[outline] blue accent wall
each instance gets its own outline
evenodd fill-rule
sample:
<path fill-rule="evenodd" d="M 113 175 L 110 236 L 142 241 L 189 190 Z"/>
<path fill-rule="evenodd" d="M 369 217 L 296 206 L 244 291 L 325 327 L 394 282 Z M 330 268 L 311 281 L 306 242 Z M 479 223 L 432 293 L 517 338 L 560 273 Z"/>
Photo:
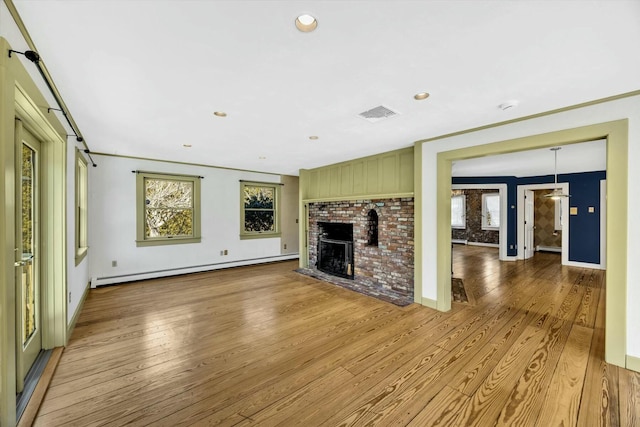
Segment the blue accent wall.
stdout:
<path fill-rule="evenodd" d="M 568 182 L 571 196 L 568 200 L 569 206 L 577 208 L 577 215 L 569 215 L 569 261 L 600 264 L 600 217 L 601 213 L 600 198 L 600 181 L 606 178 L 606 171 L 590 172 L 558 175 L 558 182 Z M 551 183 L 555 182 L 553 174 L 544 176 L 524 177 L 503 176 L 489 177 L 453 177 L 452 184 L 506 184 L 508 209 L 507 224 L 507 256 L 517 256 L 517 186 L 522 185 Z M 593 213 L 588 212 L 589 207 L 595 208 Z"/>

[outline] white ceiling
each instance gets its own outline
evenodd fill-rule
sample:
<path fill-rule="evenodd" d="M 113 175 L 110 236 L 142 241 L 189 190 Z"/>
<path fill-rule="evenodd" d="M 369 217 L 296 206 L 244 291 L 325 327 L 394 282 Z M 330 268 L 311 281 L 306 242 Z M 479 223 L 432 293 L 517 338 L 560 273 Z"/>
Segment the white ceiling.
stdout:
<path fill-rule="evenodd" d="M 483 157 L 454 162 L 452 166 L 452 176 L 457 177 L 492 176 L 510 176 L 523 177 L 543 175 L 553 175 L 556 170 L 554 152 L 547 148 L 535 150 Z M 606 170 L 606 140 L 600 140 L 561 146 L 557 154 L 557 174 Z"/>
<path fill-rule="evenodd" d="M 310 168 L 412 145 L 414 141 L 521 117 L 640 89 L 640 55 L 636 54 L 640 33 L 640 1 L 396 1 L 283 1 L 13 0 L 42 58 L 92 151 L 296 175 L 299 168 Z M 357 115 L 381 104 L 401 114 L 374 124 L 361 119 Z M 319 22 L 316 32 L 302 34 L 293 24 L 300 13 L 312 13 Z M 496 107 L 507 100 L 519 100 L 519 107 L 504 111 Z M 413 95 L 426 90 L 432 95 L 427 100 L 415 101 Z M 213 111 L 226 111 L 227 118 L 214 117 Z"/>

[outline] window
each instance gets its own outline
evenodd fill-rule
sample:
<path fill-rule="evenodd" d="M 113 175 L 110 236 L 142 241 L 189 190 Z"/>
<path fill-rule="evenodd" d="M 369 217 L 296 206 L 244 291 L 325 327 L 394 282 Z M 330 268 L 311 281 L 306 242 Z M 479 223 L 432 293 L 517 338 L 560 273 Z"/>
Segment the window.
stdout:
<path fill-rule="evenodd" d="M 183 175 L 173 175 L 143 172 L 137 172 L 137 246 L 146 246 L 200 242 L 200 177 Z"/>
<path fill-rule="evenodd" d="M 76 154 L 75 159 L 76 161 L 75 174 L 75 261 L 77 266 L 83 260 L 87 253 L 88 249 L 88 183 L 88 169 L 86 160 L 79 150 L 76 149 Z"/>
<path fill-rule="evenodd" d="M 466 229 L 466 199 L 465 195 L 456 195 L 451 197 L 451 224 L 452 228 Z"/>
<path fill-rule="evenodd" d="M 278 213 L 280 194 L 280 184 L 269 183 L 243 182 L 241 184 L 241 201 L 242 205 L 241 212 L 241 239 L 257 238 L 280 237 L 279 217 Z"/>
<path fill-rule="evenodd" d="M 486 193 L 482 195 L 482 230 L 498 230 L 500 225 L 500 197 L 499 193 Z"/>

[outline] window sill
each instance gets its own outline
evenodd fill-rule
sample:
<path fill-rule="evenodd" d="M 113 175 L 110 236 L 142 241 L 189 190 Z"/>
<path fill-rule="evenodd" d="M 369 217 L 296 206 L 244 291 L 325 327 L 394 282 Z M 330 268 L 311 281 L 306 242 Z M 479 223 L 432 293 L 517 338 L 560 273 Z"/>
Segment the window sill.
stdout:
<path fill-rule="evenodd" d="M 168 238 L 152 240 L 136 240 L 136 246 L 139 247 L 155 246 L 172 245 L 180 244 L 199 243 L 201 242 L 201 238 L 179 238 Z"/>
<path fill-rule="evenodd" d="M 260 239 L 265 238 L 277 238 L 281 237 L 281 232 L 276 232 L 278 233 L 267 233 L 245 234 L 241 234 L 240 236 L 240 240 Z"/>
<path fill-rule="evenodd" d="M 83 261 L 86 256 L 88 252 L 88 247 L 78 248 L 77 250 L 75 258 L 75 265 L 77 266 Z"/>

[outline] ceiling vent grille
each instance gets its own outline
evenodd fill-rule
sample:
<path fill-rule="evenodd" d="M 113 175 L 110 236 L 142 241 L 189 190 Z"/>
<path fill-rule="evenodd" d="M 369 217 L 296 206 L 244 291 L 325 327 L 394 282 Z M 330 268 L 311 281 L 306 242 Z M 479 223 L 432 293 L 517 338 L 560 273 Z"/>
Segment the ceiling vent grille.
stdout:
<path fill-rule="evenodd" d="M 399 114 L 398 112 L 394 111 L 387 107 L 381 105 L 359 114 L 358 116 L 372 123 L 374 123 L 388 118 L 393 117 Z"/>

